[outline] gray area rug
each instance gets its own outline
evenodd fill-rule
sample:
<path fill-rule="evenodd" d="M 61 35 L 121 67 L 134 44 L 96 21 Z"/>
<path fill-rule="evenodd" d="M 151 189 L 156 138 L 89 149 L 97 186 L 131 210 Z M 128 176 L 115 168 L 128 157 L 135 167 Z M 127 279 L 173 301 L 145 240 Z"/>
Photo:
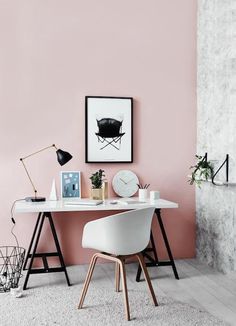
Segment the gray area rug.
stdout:
<path fill-rule="evenodd" d="M 74 325 L 92 326 L 107 325 L 136 325 L 181 326 L 190 325 L 208 326 L 227 325 L 208 313 L 184 303 L 175 301 L 168 297 L 163 297 L 157 296 L 159 306 L 155 308 L 146 290 L 129 289 L 129 297 L 131 317 L 131 321 L 127 322 L 125 318 L 123 302 L 123 292 L 117 293 L 111 288 L 105 288 L 95 284 L 91 284 L 86 297 L 83 310 L 78 310 L 77 307 L 82 287 L 81 285 L 75 285 L 68 287 L 64 284 L 45 287 L 47 286 L 30 289 L 24 292 L 21 298 L 13 298 L 10 293 L 0 293 L 0 326 L 42 326 L 61 325 L 59 326 Z"/>

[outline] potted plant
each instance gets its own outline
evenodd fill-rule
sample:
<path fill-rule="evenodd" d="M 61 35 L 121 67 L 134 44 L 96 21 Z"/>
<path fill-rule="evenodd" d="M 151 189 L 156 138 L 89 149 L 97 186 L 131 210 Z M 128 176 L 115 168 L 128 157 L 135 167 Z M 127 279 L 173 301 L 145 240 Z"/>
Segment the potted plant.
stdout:
<path fill-rule="evenodd" d="M 97 200 L 102 200 L 103 198 L 103 191 L 102 187 L 103 183 L 103 177 L 105 177 L 105 175 L 104 170 L 100 169 L 99 170 L 92 174 L 90 178 L 92 185 L 91 194 L 91 198 Z"/>
<path fill-rule="evenodd" d="M 207 156 L 206 155 L 204 156 L 195 155 L 197 161 L 196 165 L 190 167 L 190 169 L 194 169 L 192 173 L 191 172 L 190 180 L 188 180 L 191 186 L 192 185 L 195 183 L 195 184 L 200 187 L 202 181 L 207 181 L 207 180 L 212 178 L 213 174 L 213 167 L 212 163 L 207 160 Z"/>

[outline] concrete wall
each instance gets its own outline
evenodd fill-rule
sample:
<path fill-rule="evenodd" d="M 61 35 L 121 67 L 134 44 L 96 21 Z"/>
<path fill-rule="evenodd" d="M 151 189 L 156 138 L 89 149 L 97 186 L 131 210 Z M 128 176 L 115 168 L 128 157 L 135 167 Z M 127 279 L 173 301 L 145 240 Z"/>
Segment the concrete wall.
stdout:
<path fill-rule="evenodd" d="M 197 142 L 198 154 L 208 153 L 209 159 L 214 161 L 215 168 L 218 168 L 228 153 L 230 160 L 229 181 L 236 182 L 236 59 L 236 2 L 229 0 L 198 0 L 198 93 Z M 216 186 L 206 183 L 196 192 L 197 232 L 197 256 L 216 268 L 225 272 L 236 269 L 236 186 Z M 225 167 L 217 179 L 225 182 Z"/>

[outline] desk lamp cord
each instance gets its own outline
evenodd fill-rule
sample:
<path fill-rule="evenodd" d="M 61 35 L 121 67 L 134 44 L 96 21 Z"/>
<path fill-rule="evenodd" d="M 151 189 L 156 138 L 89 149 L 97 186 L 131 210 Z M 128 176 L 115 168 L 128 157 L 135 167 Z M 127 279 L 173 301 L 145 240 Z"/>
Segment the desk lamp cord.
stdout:
<path fill-rule="evenodd" d="M 19 248 L 19 244 L 16 234 L 14 232 L 15 225 L 16 223 L 14 217 L 14 212 L 13 212 L 16 202 L 24 200 L 25 199 L 18 199 L 14 201 L 11 207 L 11 220 L 13 224 L 12 228 L 11 229 L 11 233 L 15 239 L 18 249 Z"/>

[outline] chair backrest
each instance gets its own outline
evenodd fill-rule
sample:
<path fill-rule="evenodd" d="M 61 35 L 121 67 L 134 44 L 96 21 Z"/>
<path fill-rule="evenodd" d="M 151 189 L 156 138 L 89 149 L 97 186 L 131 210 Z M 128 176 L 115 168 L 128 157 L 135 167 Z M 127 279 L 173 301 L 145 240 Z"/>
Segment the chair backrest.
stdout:
<path fill-rule="evenodd" d="M 86 248 L 93 248 L 98 250 L 116 255 L 127 255 L 140 252 L 146 248 L 149 242 L 150 236 L 151 225 L 154 211 L 154 207 L 150 207 L 148 208 L 138 209 L 110 216 L 86 223 L 84 230 L 82 244 Z"/>
<path fill-rule="evenodd" d="M 104 118 L 100 120 L 97 120 L 97 123 L 99 131 L 98 134 L 102 137 L 118 137 L 120 133 L 120 129 L 122 125 L 122 121 L 119 121 L 115 119 L 111 118 Z"/>

